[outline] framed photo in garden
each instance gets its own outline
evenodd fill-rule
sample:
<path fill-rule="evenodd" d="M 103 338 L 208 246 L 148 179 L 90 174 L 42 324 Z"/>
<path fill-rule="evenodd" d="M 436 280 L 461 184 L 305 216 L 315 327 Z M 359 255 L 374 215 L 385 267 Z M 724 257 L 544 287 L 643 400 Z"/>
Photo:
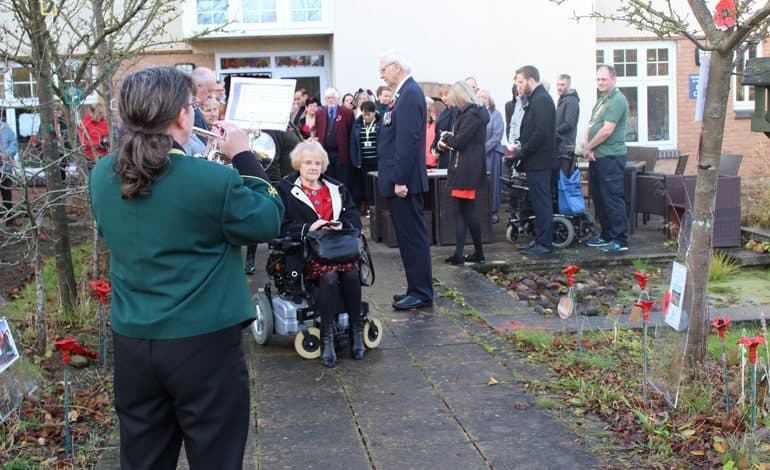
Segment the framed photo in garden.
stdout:
<path fill-rule="evenodd" d="M 20 357 L 6 318 L 0 318 L 0 374 L 4 371 L 14 362 Z"/>

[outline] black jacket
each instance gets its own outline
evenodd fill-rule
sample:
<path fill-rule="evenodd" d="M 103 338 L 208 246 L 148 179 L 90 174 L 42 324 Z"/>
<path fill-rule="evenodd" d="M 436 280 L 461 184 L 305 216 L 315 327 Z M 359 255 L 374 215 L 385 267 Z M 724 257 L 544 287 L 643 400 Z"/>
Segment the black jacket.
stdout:
<path fill-rule="evenodd" d="M 579 97 L 576 90 L 570 89 L 564 93 L 566 94 L 559 96 L 556 113 L 556 138 L 557 148 L 560 154 L 564 153 L 565 146 L 574 146 L 576 141 L 577 125 L 579 117 Z"/>
<path fill-rule="evenodd" d="M 294 171 L 291 165 L 290 154 L 293 149 L 301 141 L 293 132 L 278 130 L 264 130 L 264 132 L 272 137 L 276 145 L 276 153 L 273 162 L 266 170 L 271 182 L 276 182 Z"/>
<path fill-rule="evenodd" d="M 311 224 L 320 218 L 309 199 L 302 190 L 298 172 L 294 172 L 283 179 L 276 185 L 285 208 L 284 218 L 281 229 L 281 236 L 290 236 L 297 240 L 301 240 L 308 230 Z M 328 187 L 329 186 L 333 209 L 333 219 L 343 222 L 343 227 L 361 229 L 362 225 L 358 209 L 346 187 L 341 182 L 323 175 L 320 181 Z"/>
<path fill-rule="evenodd" d="M 481 106 L 471 104 L 464 107 L 459 111 L 455 119 L 452 134 L 443 138 L 446 144 L 455 149 L 451 153 L 448 171 L 448 184 L 451 189 L 477 189 L 484 184 L 486 172 L 486 154 L 485 150 L 486 138 L 486 126 L 490 119 L 488 111 Z"/>
<path fill-rule="evenodd" d="M 443 131 L 451 131 L 455 118 L 458 113 L 458 109 L 454 106 L 449 106 L 442 111 L 434 124 L 435 128 L 435 136 L 430 148 L 439 154 L 439 168 L 447 168 L 440 163 L 449 161 L 449 151 L 442 151 L 438 150 L 437 146 L 440 136 Z"/>
<path fill-rule="evenodd" d="M 553 169 L 556 163 L 555 114 L 555 106 L 553 100 L 542 85 L 538 85 L 529 98 L 522 121 L 520 139 L 521 147 L 513 156 L 522 160 L 522 170 L 527 171 Z"/>

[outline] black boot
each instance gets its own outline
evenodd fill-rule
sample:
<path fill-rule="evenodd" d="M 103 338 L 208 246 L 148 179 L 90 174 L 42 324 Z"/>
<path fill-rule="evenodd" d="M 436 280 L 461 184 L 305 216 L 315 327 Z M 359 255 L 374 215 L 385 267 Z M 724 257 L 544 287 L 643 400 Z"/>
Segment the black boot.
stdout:
<path fill-rule="evenodd" d="M 334 347 L 334 335 L 331 327 L 327 328 L 323 328 L 322 335 L 322 349 L 321 360 L 323 364 L 328 367 L 335 367 L 337 359 Z"/>
<path fill-rule="evenodd" d="M 360 360 L 364 358 L 365 348 L 363 342 L 363 326 L 362 321 L 354 321 L 351 326 L 352 330 L 351 353 L 353 360 Z"/>
<path fill-rule="evenodd" d="M 247 252 L 245 268 L 245 273 L 249 275 L 253 275 L 256 271 L 255 266 L 255 257 L 256 247 L 249 246 L 247 249 Z"/>

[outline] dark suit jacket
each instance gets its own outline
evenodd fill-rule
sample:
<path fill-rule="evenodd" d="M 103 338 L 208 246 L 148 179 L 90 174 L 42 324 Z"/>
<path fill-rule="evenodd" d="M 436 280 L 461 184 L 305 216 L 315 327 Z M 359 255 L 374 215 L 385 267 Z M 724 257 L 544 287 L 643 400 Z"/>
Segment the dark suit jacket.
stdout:
<path fill-rule="evenodd" d="M 445 161 L 449 161 L 448 150 L 441 151 L 437 147 L 438 142 L 443 131 L 451 131 L 456 117 L 459 111 L 457 107 L 453 106 L 449 106 L 442 111 L 436 121 L 435 126 L 435 136 L 430 148 L 438 153 L 439 153 L 439 159 Z"/>
<path fill-rule="evenodd" d="M 350 141 L 350 134 L 355 118 L 353 112 L 342 106 L 337 106 L 337 108 L 334 125 L 334 133 L 337 143 L 337 151 L 342 162 L 347 163 L 351 162 L 349 145 Z M 328 121 L 328 107 L 324 106 L 316 111 L 316 135 L 319 141 L 323 146 L 326 133 Z"/>
<path fill-rule="evenodd" d="M 504 107 L 505 111 L 505 136 L 509 136 L 509 130 L 510 124 L 515 108 L 515 98 L 513 100 L 506 102 Z"/>
<path fill-rule="evenodd" d="M 379 193 L 384 197 L 394 197 L 394 184 L 406 185 L 410 194 L 429 192 L 425 156 L 426 126 L 427 114 L 424 95 L 418 84 L 410 76 L 395 96 L 395 105 L 383 114 L 377 142 L 378 148 Z"/>
<path fill-rule="evenodd" d="M 195 118 L 194 121 L 194 126 L 200 128 L 207 130 L 211 130 L 200 108 L 196 108 L 194 111 Z M 205 144 L 207 144 L 208 139 L 202 135 L 197 137 Z"/>
<path fill-rule="evenodd" d="M 523 171 L 553 169 L 556 163 L 556 149 L 555 126 L 556 111 L 554 101 L 542 85 L 538 85 L 529 97 L 529 101 L 522 119 L 520 140 L 521 148 L 516 151 L 515 157 L 522 159 Z"/>

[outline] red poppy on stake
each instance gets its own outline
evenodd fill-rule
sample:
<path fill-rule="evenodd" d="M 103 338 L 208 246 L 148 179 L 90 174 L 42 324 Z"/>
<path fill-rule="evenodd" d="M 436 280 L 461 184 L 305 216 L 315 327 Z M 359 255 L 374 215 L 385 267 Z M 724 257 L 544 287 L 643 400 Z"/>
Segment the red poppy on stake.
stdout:
<path fill-rule="evenodd" d="M 737 12 L 735 4 L 733 0 L 720 0 L 716 7 L 714 15 L 715 24 L 720 30 L 724 31 L 736 25 L 736 20 Z"/>
<path fill-rule="evenodd" d="M 720 339 L 724 339 L 725 330 L 731 321 L 731 317 L 718 317 L 712 321 L 710 325 L 718 330 L 718 332 Z"/>
<path fill-rule="evenodd" d="M 62 351 L 62 357 L 65 365 L 69 365 L 70 361 L 70 355 L 71 353 L 96 359 L 98 358 L 98 354 L 85 348 L 80 345 L 72 338 L 68 337 L 55 342 L 54 344 L 58 349 Z"/>
<path fill-rule="evenodd" d="M 568 286 L 572 287 L 574 284 L 574 275 L 581 270 L 580 269 L 580 268 L 574 265 L 570 265 L 568 266 L 562 270 L 562 273 L 567 275 Z"/>
<path fill-rule="evenodd" d="M 664 316 L 667 315 L 671 299 L 671 291 L 667 290 L 664 294 L 662 301 L 662 311 Z"/>
<path fill-rule="evenodd" d="M 634 272 L 633 275 L 635 277 L 638 284 L 641 290 L 645 290 L 647 282 L 651 274 L 639 272 Z"/>
<path fill-rule="evenodd" d="M 95 294 L 98 301 L 106 306 L 107 304 L 107 300 L 106 296 L 111 292 L 111 285 L 107 282 L 103 280 L 94 280 L 89 282 L 89 283 Z"/>
<path fill-rule="evenodd" d="M 736 344 L 740 344 L 745 346 L 749 348 L 749 358 L 752 365 L 756 365 L 756 350 L 758 345 L 764 344 L 764 337 L 760 334 L 755 337 L 751 338 L 747 337 L 742 337 L 738 340 Z"/>
<path fill-rule="evenodd" d="M 651 308 L 657 303 L 651 300 L 639 300 L 633 304 L 636 306 L 642 308 L 643 312 L 643 316 L 645 321 L 649 320 L 649 316 Z"/>

